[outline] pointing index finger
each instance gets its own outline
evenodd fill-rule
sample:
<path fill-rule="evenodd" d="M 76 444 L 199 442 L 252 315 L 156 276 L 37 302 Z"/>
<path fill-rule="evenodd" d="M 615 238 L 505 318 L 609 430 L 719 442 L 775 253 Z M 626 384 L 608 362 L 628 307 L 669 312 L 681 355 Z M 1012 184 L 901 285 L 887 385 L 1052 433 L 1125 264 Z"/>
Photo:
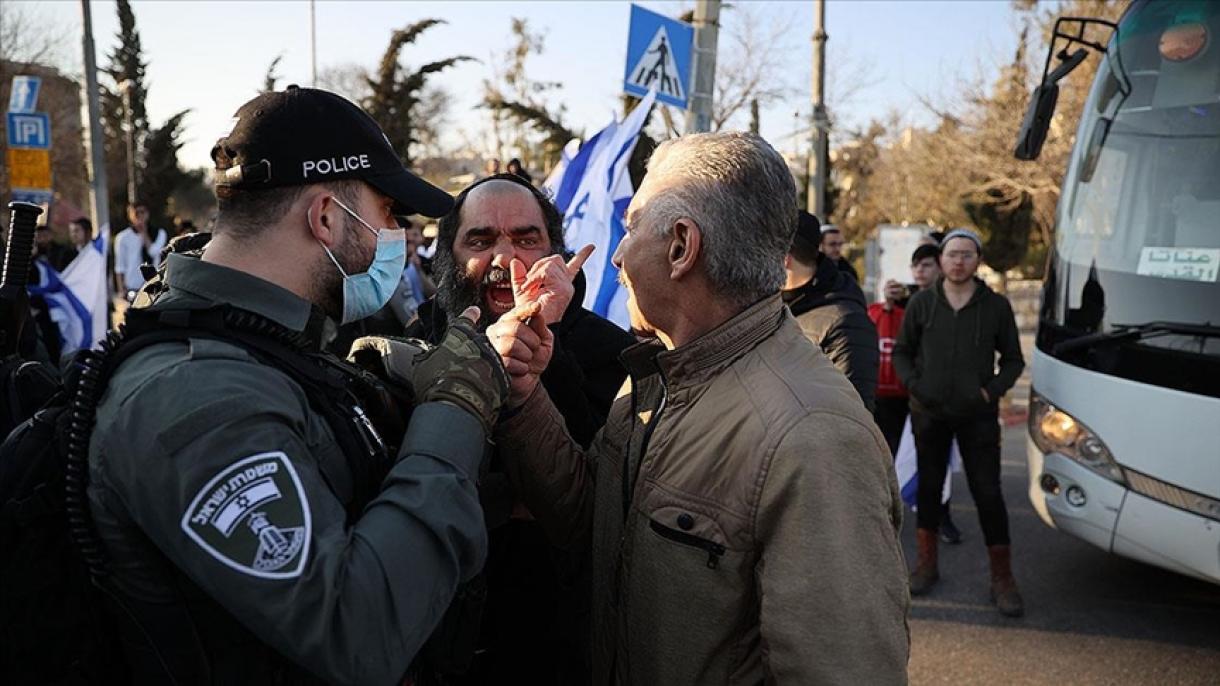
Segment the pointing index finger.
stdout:
<path fill-rule="evenodd" d="M 584 264 L 595 249 L 594 244 L 589 244 L 581 248 L 571 260 L 566 263 L 566 267 L 569 277 L 574 279 L 580 271 Z"/>
<path fill-rule="evenodd" d="M 527 273 L 524 263 L 520 259 L 514 258 L 510 261 L 510 280 L 514 297 L 515 304 L 519 305 L 523 304 L 524 289 Z"/>

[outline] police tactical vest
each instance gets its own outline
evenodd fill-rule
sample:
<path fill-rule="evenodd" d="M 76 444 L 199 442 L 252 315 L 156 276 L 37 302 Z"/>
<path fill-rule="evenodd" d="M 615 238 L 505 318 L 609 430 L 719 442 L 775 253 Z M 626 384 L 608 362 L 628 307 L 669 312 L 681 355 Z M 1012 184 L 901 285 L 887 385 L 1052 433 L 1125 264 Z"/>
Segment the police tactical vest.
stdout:
<path fill-rule="evenodd" d="M 97 405 L 112 374 L 124 360 L 153 345 L 207 337 L 240 346 L 260 362 L 279 369 L 301 386 L 312 410 L 326 420 L 352 474 L 353 491 L 344 503 L 350 523 L 379 491 L 409 419 L 411 399 L 402 389 L 390 388 L 366 372 L 326 354 L 310 351 L 307 338 L 256 314 L 226 306 L 203 309 L 132 309 L 125 325 L 109 335 L 99 351 L 83 351 L 70 366 L 64 384 L 42 410 L 16 430 L 0 451 L 0 533 L 5 549 L 2 571 L 4 601 L 0 619 L 0 668 L 13 683 L 90 682 L 209 683 L 212 662 L 240 659 L 250 662 L 250 672 L 272 682 L 303 683 L 313 680 L 250 634 L 179 572 L 171 582 L 183 600 L 175 607 L 153 606 L 116 594 L 109 583 L 106 551 L 93 526 L 87 498 L 88 447 Z M 134 660 L 116 641 L 142 646 Z M 225 636 L 226 645 L 203 645 L 204 637 Z"/>

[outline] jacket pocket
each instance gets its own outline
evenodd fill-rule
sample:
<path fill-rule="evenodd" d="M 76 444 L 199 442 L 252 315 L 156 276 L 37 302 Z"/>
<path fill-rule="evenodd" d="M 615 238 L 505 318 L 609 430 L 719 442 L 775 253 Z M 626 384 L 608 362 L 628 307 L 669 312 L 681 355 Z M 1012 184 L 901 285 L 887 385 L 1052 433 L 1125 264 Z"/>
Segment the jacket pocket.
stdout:
<path fill-rule="evenodd" d="M 987 408 L 987 404 L 982 395 L 983 384 L 978 383 L 977 374 L 973 371 L 964 369 L 954 373 L 952 379 L 946 404 L 946 408 L 951 414 L 959 416 L 971 416 L 981 413 Z"/>
<path fill-rule="evenodd" d="M 668 527 L 650 519 L 650 528 L 661 537 L 674 542 L 704 550 L 708 555 L 706 566 L 710 569 L 716 569 L 719 565 L 720 560 L 727 550 L 725 546 L 710 540 L 696 536 L 686 532 Z"/>

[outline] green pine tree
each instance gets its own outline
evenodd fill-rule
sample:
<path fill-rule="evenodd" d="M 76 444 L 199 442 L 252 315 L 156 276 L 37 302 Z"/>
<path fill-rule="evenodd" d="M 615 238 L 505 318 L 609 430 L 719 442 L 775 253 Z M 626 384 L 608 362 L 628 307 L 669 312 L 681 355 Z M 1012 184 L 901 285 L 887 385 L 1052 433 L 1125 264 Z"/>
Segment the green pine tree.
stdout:
<path fill-rule="evenodd" d="M 155 227 L 169 228 L 171 221 L 169 201 L 174 192 L 188 183 L 201 181 L 181 169 L 177 155 L 183 144 L 181 137 L 183 120 L 190 110 L 183 110 L 170 117 L 161 127 L 152 130 L 145 139 L 143 154 L 145 165 L 142 176 L 143 183 L 139 190 L 139 197 L 150 209 L 150 224 Z"/>
<path fill-rule="evenodd" d="M 366 79 L 372 93 L 364 104 L 366 110 L 381 126 L 392 146 L 406 165 L 410 166 L 412 158 L 412 146 L 420 141 L 420 130 L 432 124 L 418 115 L 426 97 L 425 87 L 430 76 L 461 62 L 475 59 L 462 55 L 429 63 L 409 72 L 400 62 L 401 51 L 427 29 L 446 22 L 436 19 L 425 19 L 393 32 L 375 75 Z"/>

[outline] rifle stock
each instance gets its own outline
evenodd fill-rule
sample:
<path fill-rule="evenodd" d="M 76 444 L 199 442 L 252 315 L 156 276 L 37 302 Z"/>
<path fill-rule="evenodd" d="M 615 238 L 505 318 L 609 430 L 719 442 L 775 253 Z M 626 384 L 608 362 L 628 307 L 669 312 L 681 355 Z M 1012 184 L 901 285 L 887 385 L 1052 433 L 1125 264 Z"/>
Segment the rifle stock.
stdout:
<path fill-rule="evenodd" d="M 17 354 L 22 331 L 29 316 L 29 303 L 27 289 L 32 265 L 34 241 L 37 219 L 42 213 L 41 207 L 29 203 L 13 201 L 8 206 L 11 212 L 9 229 L 4 256 L 3 267 L 0 277 L 0 358 Z"/>

